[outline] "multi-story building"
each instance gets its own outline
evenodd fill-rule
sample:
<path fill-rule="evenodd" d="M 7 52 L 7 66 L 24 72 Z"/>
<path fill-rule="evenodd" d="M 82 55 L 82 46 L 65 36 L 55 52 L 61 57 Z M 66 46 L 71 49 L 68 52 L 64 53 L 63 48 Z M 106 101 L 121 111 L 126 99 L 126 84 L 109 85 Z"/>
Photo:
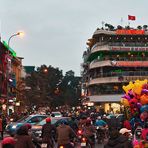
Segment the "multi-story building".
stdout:
<path fill-rule="evenodd" d="M 88 101 L 93 102 L 99 107 L 105 109 L 105 111 L 113 111 L 115 112 L 121 109 L 120 102 L 123 92 L 122 86 L 128 84 L 129 81 L 148 79 L 148 32 L 146 28 L 142 29 L 139 26 L 139 29 L 135 29 L 128 27 L 125 29 L 118 25 L 117 29 L 97 29 L 94 33 L 91 39 L 88 39 L 87 46 L 88 44 L 88 49 L 83 53 L 84 63 L 82 64 L 83 70 L 83 87 L 84 95 Z"/>
<path fill-rule="evenodd" d="M 22 64 L 22 58 L 17 57 L 15 51 L 13 50 L 9 47 L 8 46 L 6 42 L 0 42 L 0 55 L 1 61 L 0 65 L 1 77 L 1 83 L 0 85 L 1 89 L 1 94 L 0 98 L 1 102 L 1 105 L 5 105 L 7 109 L 8 113 L 12 111 L 14 111 L 15 107 L 20 99 L 18 97 L 20 93 L 19 88 L 18 90 L 18 85 L 21 80 Z"/>

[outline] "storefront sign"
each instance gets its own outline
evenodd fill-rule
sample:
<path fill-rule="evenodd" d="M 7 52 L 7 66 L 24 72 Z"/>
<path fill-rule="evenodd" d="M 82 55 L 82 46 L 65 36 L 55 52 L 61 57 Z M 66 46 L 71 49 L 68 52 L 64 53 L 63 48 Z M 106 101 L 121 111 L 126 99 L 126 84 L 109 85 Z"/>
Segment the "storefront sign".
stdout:
<path fill-rule="evenodd" d="M 148 67 L 148 61 L 127 61 L 129 62 L 125 61 L 117 61 L 116 66 L 130 67 Z"/>
<path fill-rule="evenodd" d="M 141 35 L 145 34 L 145 31 L 143 30 L 127 30 L 121 29 L 123 30 L 116 30 L 116 34 L 119 35 L 123 35 L 121 34 L 128 35 Z"/>
<path fill-rule="evenodd" d="M 111 50 L 116 51 L 148 51 L 148 47 L 117 47 L 113 46 L 112 48 L 111 46 Z"/>

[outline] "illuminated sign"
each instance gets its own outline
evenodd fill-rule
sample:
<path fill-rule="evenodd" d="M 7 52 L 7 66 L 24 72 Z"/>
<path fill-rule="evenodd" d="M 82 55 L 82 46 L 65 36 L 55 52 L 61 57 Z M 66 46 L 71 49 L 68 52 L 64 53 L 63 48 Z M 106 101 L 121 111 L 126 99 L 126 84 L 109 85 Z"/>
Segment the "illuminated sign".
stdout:
<path fill-rule="evenodd" d="M 127 30 L 121 29 L 123 30 L 116 30 L 116 34 L 120 35 L 124 34 L 122 35 L 141 35 L 145 34 L 145 31 L 143 30 Z"/>
<path fill-rule="evenodd" d="M 129 62 L 121 61 L 117 61 L 116 65 L 114 66 L 118 66 L 129 67 L 148 67 L 148 61 L 127 61 Z"/>
<path fill-rule="evenodd" d="M 111 50 L 118 51 L 148 51 L 148 47 L 111 47 Z"/>

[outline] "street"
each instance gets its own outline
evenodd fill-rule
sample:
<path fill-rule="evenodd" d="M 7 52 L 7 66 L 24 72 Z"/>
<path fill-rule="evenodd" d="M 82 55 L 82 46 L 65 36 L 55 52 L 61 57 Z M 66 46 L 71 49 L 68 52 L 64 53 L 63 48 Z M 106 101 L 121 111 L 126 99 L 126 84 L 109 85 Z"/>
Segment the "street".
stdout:
<path fill-rule="evenodd" d="M 105 146 L 102 144 L 95 144 L 95 148 L 103 148 Z M 4 137 L 6 137 L 10 135 L 4 134 Z M 1 144 L 2 139 L 1 141 L 0 139 L 0 148 L 2 147 Z M 79 144 L 76 148 L 81 148 Z M 106 144 L 106 139 L 105 142 Z M 56 148 L 56 146 L 54 147 Z"/>

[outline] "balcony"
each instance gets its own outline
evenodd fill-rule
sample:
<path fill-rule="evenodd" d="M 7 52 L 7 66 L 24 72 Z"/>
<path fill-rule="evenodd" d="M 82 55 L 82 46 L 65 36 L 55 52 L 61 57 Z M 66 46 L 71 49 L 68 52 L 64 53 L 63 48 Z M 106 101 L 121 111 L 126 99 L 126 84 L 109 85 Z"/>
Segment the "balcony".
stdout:
<path fill-rule="evenodd" d="M 98 42 L 100 43 L 96 43 L 91 49 L 91 53 L 93 53 L 99 51 L 107 51 L 111 50 L 122 51 L 148 51 L 148 45 L 145 43 L 140 43 L 136 42 L 134 43 L 130 42 L 132 43 L 124 42 L 113 42 L 115 43 L 111 42 Z"/>
<path fill-rule="evenodd" d="M 148 59 L 147 57 L 143 58 L 142 57 L 140 61 L 138 57 L 136 59 L 136 57 L 132 59 L 131 57 L 131 62 L 129 58 L 128 60 L 129 60 L 128 62 L 126 57 L 124 58 L 120 58 L 120 61 L 116 59 L 114 60 L 108 60 L 102 61 L 94 60 L 94 61 L 90 63 L 89 68 L 89 69 L 93 69 L 95 68 L 108 66 L 119 67 L 148 67 Z M 139 61 L 136 61 L 137 60 Z"/>
<path fill-rule="evenodd" d="M 148 79 L 148 71 L 147 74 L 144 76 L 128 76 L 130 75 L 126 76 L 115 76 L 105 77 L 93 78 L 95 79 L 90 78 L 88 85 L 100 84 L 109 83 L 119 83 L 133 81 L 137 80 L 137 79 L 141 80 Z M 120 79 L 121 78 L 123 79 Z"/>

